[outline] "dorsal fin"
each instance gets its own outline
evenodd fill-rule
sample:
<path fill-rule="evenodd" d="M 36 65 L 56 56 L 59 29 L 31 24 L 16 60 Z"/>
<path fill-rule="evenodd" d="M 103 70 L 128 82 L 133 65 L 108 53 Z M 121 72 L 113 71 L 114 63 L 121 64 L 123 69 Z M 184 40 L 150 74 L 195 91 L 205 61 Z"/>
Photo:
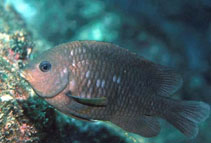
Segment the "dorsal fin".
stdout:
<path fill-rule="evenodd" d="M 183 77 L 174 70 L 170 68 L 163 66 L 159 65 L 155 65 L 156 69 L 156 72 L 151 74 L 154 74 L 151 76 L 153 79 L 153 89 L 156 90 L 156 94 L 162 96 L 169 96 L 175 93 L 181 86 L 183 82 L 182 78 Z"/>

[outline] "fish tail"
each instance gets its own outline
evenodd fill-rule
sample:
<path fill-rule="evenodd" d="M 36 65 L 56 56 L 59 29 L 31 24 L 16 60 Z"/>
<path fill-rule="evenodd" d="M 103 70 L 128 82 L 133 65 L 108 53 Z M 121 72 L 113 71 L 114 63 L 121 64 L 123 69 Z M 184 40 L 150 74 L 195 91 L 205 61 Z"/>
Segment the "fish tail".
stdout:
<path fill-rule="evenodd" d="M 195 101 L 180 101 L 168 99 L 169 100 L 170 100 L 174 102 L 169 102 L 168 109 L 163 115 L 165 119 L 180 131 L 185 135 L 190 138 L 194 138 L 197 136 L 199 128 L 198 129 L 198 124 L 201 122 L 205 121 L 209 116 L 210 112 L 210 106 L 207 104 L 203 102 Z"/>

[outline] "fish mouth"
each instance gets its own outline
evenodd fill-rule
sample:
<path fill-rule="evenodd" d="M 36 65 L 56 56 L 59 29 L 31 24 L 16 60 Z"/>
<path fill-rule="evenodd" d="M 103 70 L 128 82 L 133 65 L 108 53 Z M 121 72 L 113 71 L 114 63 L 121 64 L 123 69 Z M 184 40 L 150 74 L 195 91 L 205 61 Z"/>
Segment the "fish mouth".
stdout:
<path fill-rule="evenodd" d="M 24 71 L 20 71 L 20 76 L 26 80 L 29 81 L 33 80 L 32 76 L 30 75 L 32 74 L 28 74 L 30 73 L 26 71 L 28 70 L 22 70 Z"/>

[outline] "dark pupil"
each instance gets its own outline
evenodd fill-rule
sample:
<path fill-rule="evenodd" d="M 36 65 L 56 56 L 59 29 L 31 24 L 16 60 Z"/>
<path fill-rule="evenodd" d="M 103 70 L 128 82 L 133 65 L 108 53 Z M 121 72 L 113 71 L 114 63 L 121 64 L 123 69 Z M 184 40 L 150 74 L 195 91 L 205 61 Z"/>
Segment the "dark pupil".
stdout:
<path fill-rule="evenodd" d="M 51 65 L 48 61 L 44 61 L 42 62 L 41 62 L 39 67 L 42 72 L 46 72 L 50 70 L 51 69 Z"/>

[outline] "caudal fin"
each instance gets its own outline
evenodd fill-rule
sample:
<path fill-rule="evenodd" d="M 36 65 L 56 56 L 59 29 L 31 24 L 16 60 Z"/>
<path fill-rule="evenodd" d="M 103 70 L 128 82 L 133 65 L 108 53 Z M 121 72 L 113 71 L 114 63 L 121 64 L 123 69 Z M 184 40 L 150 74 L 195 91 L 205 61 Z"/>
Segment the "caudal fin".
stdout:
<path fill-rule="evenodd" d="M 170 105 L 170 110 L 169 110 L 164 114 L 164 118 L 170 123 L 183 133 L 183 134 L 187 136 L 187 137 L 194 138 L 197 136 L 199 128 L 198 129 L 198 124 L 201 122 L 205 121 L 209 116 L 210 112 L 210 106 L 207 104 L 203 102 L 193 101 L 175 101 L 174 104 Z"/>

